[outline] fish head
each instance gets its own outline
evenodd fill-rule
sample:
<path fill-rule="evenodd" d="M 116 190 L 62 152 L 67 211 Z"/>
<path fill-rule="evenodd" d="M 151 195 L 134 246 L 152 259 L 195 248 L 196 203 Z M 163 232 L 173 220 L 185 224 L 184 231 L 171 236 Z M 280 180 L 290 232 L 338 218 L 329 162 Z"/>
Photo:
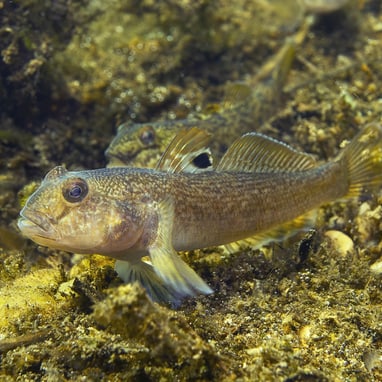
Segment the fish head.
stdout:
<path fill-rule="evenodd" d="M 108 163 L 108 167 L 130 166 L 139 167 L 154 167 L 176 133 L 172 121 L 165 122 L 145 123 L 125 123 L 119 126 L 117 134 L 111 142 L 105 153 Z"/>
<path fill-rule="evenodd" d="M 139 124 L 123 123 L 118 128 L 117 134 L 105 152 L 106 157 L 109 162 L 109 166 L 113 167 L 128 164 L 142 151 L 149 149 L 154 149 L 157 145 L 157 138 L 156 133 L 152 124 Z"/>
<path fill-rule="evenodd" d="M 41 245 L 56 249 L 85 254 L 95 253 L 108 254 L 118 253 L 134 246 L 142 233 L 142 228 L 136 214 L 132 213 L 130 207 L 116 198 L 110 197 L 105 197 L 106 190 L 111 189 L 113 185 L 104 183 L 101 176 L 94 175 L 92 171 L 85 171 L 69 172 L 63 167 L 57 166 L 48 173 L 37 190 L 30 196 L 20 213 L 20 218 L 18 222 L 18 226 L 23 235 Z"/>

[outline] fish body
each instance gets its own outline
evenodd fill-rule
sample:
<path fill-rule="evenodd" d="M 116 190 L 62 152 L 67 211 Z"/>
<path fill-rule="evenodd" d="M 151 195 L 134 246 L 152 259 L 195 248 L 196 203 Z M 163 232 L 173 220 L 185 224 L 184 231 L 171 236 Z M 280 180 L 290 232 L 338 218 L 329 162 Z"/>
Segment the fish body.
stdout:
<path fill-rule="evenodd" d="M 178 134 L 163 156 L 156 169 L 146 169 L 122 167 L 70 172 L 59 166 L 49 172 L 38 189 L 29 199 L 21 212 L 19 227 L 23 234 L 42 245 L 79 253 L 101 253 L 117 259 L 116 270 L 126 282 L 139 281 L 155 300 L 177 302 L 181 297 L 212 291 L 205 282 L 177 255 L 176 251 L 214 246 L 244 240 L 256 246 L 273 239 L 280 239 L 313 223 L 314 210 L 321 205 L 336 200 L 357 197 L 365 187 L 374 188 L 382 184 L 382 127 L 377 124 L 371 124 L 363 129 L 335 160 L 319 166 L 309 154 L 296 151 L 287 145 L 257 133 L 249 133 L 236 140 L 215 168 L 208 167 L 202 170 L 189 165 L 203 149 L 206 133 L 198 129 L 192 129 L 183 134 Z M 143 260 L 147 255 L 150 263 Z"/>
<path fill-rule="evenodd" d="M 229 91 L 229 99 L 225 106 L 203 118 L 188 118 L 180 120 L 172 120 L 142 123 L 125 123 L 119 126 L 116 137 L 112 140 L 105 153 L 109 167 L 123 166 L 127 165 L 134 166 L 154 167 L 163 152 L 177 133 L 186 128 L 196 127 L 213 134 L 214 138 L 210 146 L 215 153 L 223 153 L 232 141 L 242 134 L 262 125 L 278 110 L 281 101 L 282 89 L 295 56 L 296 38 L 288 40 L 282 48 L 265 63 L 253 80 L 251 85 L 239 84 L 233 85 Z"/>

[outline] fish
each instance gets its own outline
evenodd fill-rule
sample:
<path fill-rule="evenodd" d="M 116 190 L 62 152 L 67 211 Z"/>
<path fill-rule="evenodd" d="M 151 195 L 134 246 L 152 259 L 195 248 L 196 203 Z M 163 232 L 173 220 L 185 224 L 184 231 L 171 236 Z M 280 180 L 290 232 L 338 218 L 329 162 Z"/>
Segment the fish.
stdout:
<path fill-rule="evenodd" d="M 44 246 L 82 254 L 102 254 L 116 259 L 115 269 L 125 283 L 139 282 L 154 301 L 177 304 L 188 296 L 213 293 L 210 287 L 176 252 L 225 245 L 231 252 L 244 245 L 258 247 L 273 240 L 280 240 L 313 225 L 317 209 L 324 204 L 354 198 L 377 189 L 382 184 L 382 126 L 375 122 L 362 128 L 349 144 L 333 160 L 320 164 L 311 155 L 296 150 L 284 143 L 258 133 L 247 133 L 233 142 L 217 165 L 211 164 L 202 169 L 194 165 L 195 159 L 207 150 L 211 135 L 197 128 L 187 129 L 177 134 L 163 155 L 155 169 L 126 167 L 105 168 L 70 172 L 61 166 L 54 167 L 45 177 L 40 186 L 30 197 L 21 211 L 18 226 L 23 235 Z"/>
<path fill-rule="evenodd" d="M 204 115 L 189 117 L 184 119 L 159 121 L 142 123 L 135 123 L 127 122 L 120 125 L 116 134 L 105 151 L 108 167 L 128 166 L 143 167 L 154 167 L 167 146 L 178 132 L 186 128 L 196 127 L 213 134 L 214 139 L 210 146 L 216 155 L 224 152 L 232 141 L 245 132 L 254 130 L 254 126 L 260 127 L 273 116 L 280 107 L 282 96 L 282 90 L 295 57 L 296 47 L 303 41 L 309 26 L 307 22 L 296 35 L 288 38 L 279 51 L 267 60 L 249 84 L 243 83 L 235 83 L 227 87 L 226 96 L 223 105 Z"/>

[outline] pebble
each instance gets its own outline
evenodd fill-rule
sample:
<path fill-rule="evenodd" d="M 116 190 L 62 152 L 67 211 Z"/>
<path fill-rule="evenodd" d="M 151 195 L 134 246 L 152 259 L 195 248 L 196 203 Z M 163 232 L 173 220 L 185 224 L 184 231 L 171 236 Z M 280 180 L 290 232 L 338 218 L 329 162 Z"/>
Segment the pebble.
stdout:
<path fill-rule="evenodd" d="M 382 258 L 380 258 L 370 266 L 370 270 L 374 273 L 377 274 L 381 274 L 382 272 Z"/>
<path fill-rule="evenodd" d="M 354 248 L 354 244 L 352 239 L 348 236 L 342 232 L 335 230 L 330 230 L 326 232 L 325 233 L 325 237 L 326 235 L 329 239 L 333 248 L 339 256 L 346 256 L 349 252 L 353 252 Z"/>
<path fill-rule="evenodd" d="M 350 0 L 304 0 L 303 2 L 306 8 L 309 12 L 316 13 L 328 13 L 336 11 L 340 9 L 346 5 L 349 1 Z"/>

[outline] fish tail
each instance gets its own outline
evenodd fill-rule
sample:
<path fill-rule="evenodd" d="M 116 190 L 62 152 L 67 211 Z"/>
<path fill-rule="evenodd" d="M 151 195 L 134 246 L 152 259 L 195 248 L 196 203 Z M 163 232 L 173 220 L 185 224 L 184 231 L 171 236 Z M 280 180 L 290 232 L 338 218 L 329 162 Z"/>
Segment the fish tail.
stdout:
<path fill-rule="evenodd" d="M 358 197 L 364 192 L 371 192 L 382 185 L 382 125 L 378 123 L 371 123 L 364 127 L 345 148 L 340 155 L 338 159 L 342 163 L 347 174 L 347 178 L 349 183 L 348 191 L 346 198 Z"/>

